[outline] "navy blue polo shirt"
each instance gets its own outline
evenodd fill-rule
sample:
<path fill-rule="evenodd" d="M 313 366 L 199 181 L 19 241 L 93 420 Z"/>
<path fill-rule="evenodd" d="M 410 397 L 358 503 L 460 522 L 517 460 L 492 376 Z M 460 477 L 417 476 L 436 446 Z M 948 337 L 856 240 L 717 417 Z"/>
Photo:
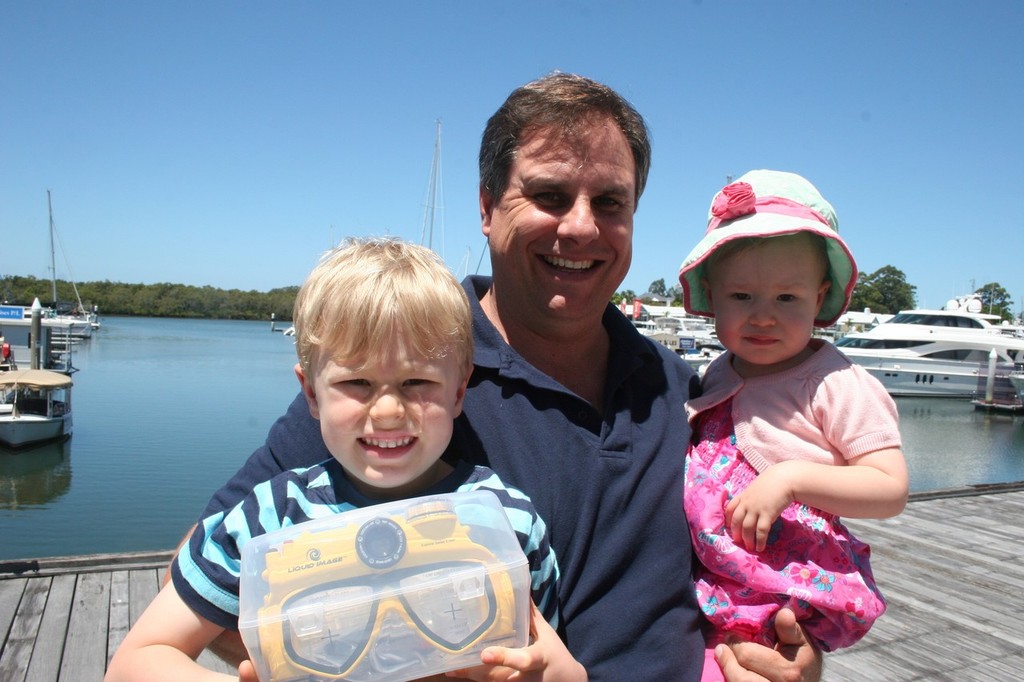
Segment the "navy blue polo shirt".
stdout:
<path fill-rule="evenodd" d="M 611 340 L 604 414 L 522 359 L 503 339 L 486 317 L 478 301 L 490 285 L 489 278 L 471 277 L 465 283 L 473 311 L 475 366 L 453 444 L 462 455 L 486 462 L 511 484 L 525 491 L 548 526 L 561 571 L 559 592 L 566 640 L 571 652 L 586 667 L 590 680 L 699 680 L 704 649 L 691 576 L 692 553 L 688 529 L 682 507 L 684 455 L 691 436 L 683 406 L 691 391 L 699 392 L 699 383 L 690 367 L 673 352 L 642 336 L 617 309 L 609 305 L 602 320 Z"/>
<path fill-rule="evenodd" d="M 586 667 L 590 680 L 699 680 L 703 659 L 703 641 L 691 574 L 691 543 L 682 506 L 684 454 L 691 435 L 684 412 L 685 399 L 699 391 L 699 382 L 691 368 L 673 352 L 642 336 L 617 309 L 609 305 L 602 320 L 611 340 L 604 414 L 521 358 L 503 339 L 486 317 L 478 301 L 490 286 L 490 278 L 473 276 L 464 281 L 473 312 L 474 370 L 447 456 L 491 467 L 508 483 L 526 492 L 547 524 L 562 574 L 559 585 L 563 633 L 571 653 Z M 256 483 L 283 469 L 312 465 L 330 456 L 301 393 L 272 428 L 264 446 L 254 453 L 245 467 L 214 496 L 204 515 L 234 503 Z"/>

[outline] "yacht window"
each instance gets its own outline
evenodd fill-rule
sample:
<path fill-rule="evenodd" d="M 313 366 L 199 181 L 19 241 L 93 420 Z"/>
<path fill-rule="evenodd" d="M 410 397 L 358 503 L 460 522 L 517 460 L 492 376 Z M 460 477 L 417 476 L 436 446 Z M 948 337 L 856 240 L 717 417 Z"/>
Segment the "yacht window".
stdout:
<path fill-rule="evenodd" d="M 956 326 L 967 328 L 982 328 L 982 325 L 976 320 L 969 318 L 960 317 L 954 318 L 956 321 Z"/>
<path fill-rule="evenodd" d="M 947 350 L 926 354 L 924 357 L 935 359 L 962 361 L 974 361 L 979 362 L 987 358 L 987 352 L 984 359 L 981 355 L 980 351 L 968 349 L 954 349 L 952 350 Z"/>
<path fill-rule="evenodd" d="M 908 348 L 926 345 L 929 341 L 922 341 L 891 339 L 860 338 L 847 336 L 836 341 L 836 346 L 852 348 L 887 349 L 904 348 Z"/>
<path fill-rule="evenodd" d="M 947 327 L 981 329 L 985 326 L 977 320 L 969 317 L 950 315 L 945 315 L 914 313 L 901 313 L 894 316 L 889 323 L 895 323 Z"/>
<path fill-rule="evenodd" d="M 895 339 L 883 339 L 879 344 L 871 347 L 883 348 L 887 349 L 910 348 L 927 345 L 930 342 L 924 341 L 907 340 Z"/>

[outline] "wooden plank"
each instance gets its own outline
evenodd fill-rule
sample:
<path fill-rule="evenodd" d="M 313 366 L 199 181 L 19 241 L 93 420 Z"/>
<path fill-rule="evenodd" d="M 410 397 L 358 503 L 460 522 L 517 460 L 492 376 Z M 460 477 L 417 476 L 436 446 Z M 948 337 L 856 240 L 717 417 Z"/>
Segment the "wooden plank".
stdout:
<path fill-rule="evenodd" d="M 17 605 L 22 599 L 22 593 L 25 592 L 26 579 L 11 581 L 0 581 L 0 628 L 5 633 L 10 629 L 10 625 L 14 620 L 14 615 L 17 611 Z"/>
<path fill-rule="evenodd" d="M 126 635 L 131 625 L 130 614 L 130 573 L 126 571 L 116 571 L 111 574 L 110 593 L 109 620 L 107 632 L 106 658 L 105 667 L 109 667 L 109 662 Z"/>
<path fill-rule="evenodd" d="M 148 605 L 156 595 L 159 590 L 156 572 L 151 569 L 146 570 L 135 570 L 130 573 L 130 624 L 134 625 Z"/>
<path fill-rule="evenodd" d="M 24 589 L 19 592 L 17 600 L 13 599 L 16 586 L 12 586 L 7 595 L 0 598 L 0 617 L 5 625 L 4 629 L 5 637 L 4 645 L 0 658 L 0 680 L 7 682 L 19 682 L 23 680 L 31 657 L 48 590 L 48 579 L 38 581 L 19 581 Z M 8 613 L 12 604 L 17 609 L 8 617 Z M 0 585 L 0 592 L 4 587 Z"/>
<path fill-rule="evenodd" d="M 0 580 L 15 577 L 38 577 L 71 573 L 76 574 L 91 572 L 109 572 L 115 570 L 124 570 L 165 567 L 174 555 L 171 550 L 158 551 L 54 557 L 0 561 Z"/>
<path fill-rule="evenodd" d="M 109 618 L 111 573 L 85 573 L 78 577 L 58 679 L 79 682 L 101 682 L 106 668 L 107 623 Z"/>
<path fill-rule="evenodd" d="M 824 682 L 946 680 L 1018 679 L 1024 654 L 1024 636 L 1017 627 L 1024 575 L 1020 559 L 1024 494 L 1016 493 L 930 500 L 912 503 L 901 517 L 882 521 L 857 521 L 848 523 L 857 535 L 872 546 L 872 562 L 879 585 L 889 601 L 889 609 L 861 642 L 849 649 L 826 655 Z"/>
<path fill-rule="evenodd" d="M 48 579 L 37 579 L 50 581 L 48 596 L 29 667 L 25 677 L 26 682 L 54 682 L 59 679 L 59 673 L 67 633 L 68 619 L 73 604 L 77 577 L 73 575 L 63 575 Z"/>
<path fill-rule="evenodd" d="M 27 582 L 24 578 L 19 580 L 0 581 L 0 629 L 4 634 L 4 640 L 6 643 L 6 638 L 14 619 Z"/>

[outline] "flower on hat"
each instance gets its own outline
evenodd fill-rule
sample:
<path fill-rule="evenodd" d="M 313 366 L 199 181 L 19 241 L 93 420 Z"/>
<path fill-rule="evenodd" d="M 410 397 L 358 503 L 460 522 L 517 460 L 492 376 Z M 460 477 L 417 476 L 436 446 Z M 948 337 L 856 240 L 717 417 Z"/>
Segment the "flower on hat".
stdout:
<path fill-rule="evenodd" d="M 723 188 L 715 198 L 711 208 L 711 214 L 721 222 L 753 213 L 755 208 L 756 196 L 751 185 L 745 182 L 735 182 Z"/>

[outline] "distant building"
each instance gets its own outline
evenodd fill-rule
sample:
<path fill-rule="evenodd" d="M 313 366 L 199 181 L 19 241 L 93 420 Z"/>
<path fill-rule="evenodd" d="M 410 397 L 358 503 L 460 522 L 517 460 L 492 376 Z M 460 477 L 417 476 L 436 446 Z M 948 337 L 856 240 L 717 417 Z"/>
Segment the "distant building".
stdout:
<path fill-rule="evenodd" d="M 848 311 L 839 317 L 834 326 L 837 331 L 842 334 L 853 332 L 861 332 L 872 328 L 883 322 L 887 321 L 893 317 L 893 314 L 875 313 L 868 308 L 861 312 L 853 311 Z"/>

